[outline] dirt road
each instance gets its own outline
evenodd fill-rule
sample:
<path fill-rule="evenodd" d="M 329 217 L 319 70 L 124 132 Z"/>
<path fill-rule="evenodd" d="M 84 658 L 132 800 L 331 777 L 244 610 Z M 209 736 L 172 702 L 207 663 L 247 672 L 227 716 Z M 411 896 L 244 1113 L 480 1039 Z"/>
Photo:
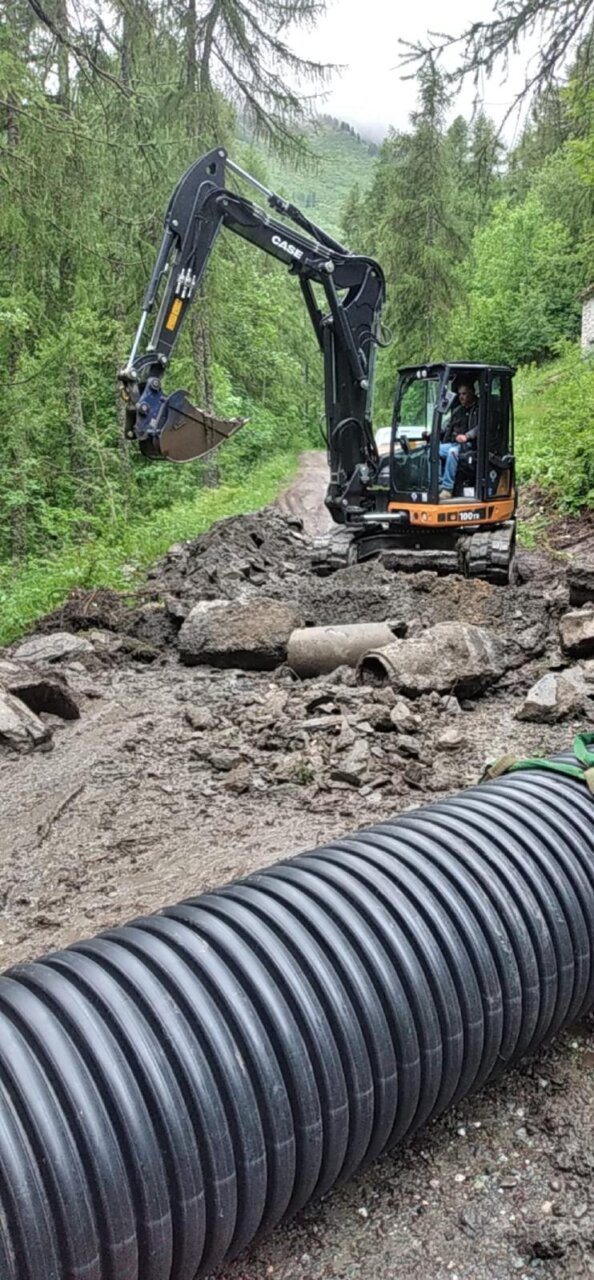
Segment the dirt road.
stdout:
<path fill-rule="evenodd" d="M 287 490 L 279 497 L 278 504 L 279 510 L 286 515 L 299 517 L 302 521 L 305 532 L 313 537 L 324 533 L 331 523 L 327 510 L 324 505 L 324 496 L 328 481 L 328 468 L 325 453 L 311 450 L 301 455 L 299 468 L 294 480 Z"/>
<path fill-rule="evenodd" d="M 152 597 L 131 608 L 108 592 L 81 597 L 47 623 L 45 630 L 90 635 L 88 650 L 56 664 L 81 710 L 80 720 L 42 716 L 53 733 L 53 750 L 20 756 L 0 747 L 0 960 L 3 968 L 240 875 L 275 859 L 476 781 L 485 760 L 511 749 L 523 754 L 564 747 L 584 724 L 583 713 L 552 725 L 516 721 L 515 714 L 536 677 L 561 666 L 557 620 L 567 605 L 563 563 L 553 558 L 524 553 L 521 585 L 508 591 L 459 579 L 391 574 L 380 565 L 356 567 L 325 581 L 312 580 L 306 570 L 308 538 L 294 518 L 303 508 L 309 533 L 325 528 L 326 516 L 317 500 L 326 476 L 318 455 L 306 455 L 297 481 L 275 511 L 229 521 L 188 547 L 176 547 L 154 571 L 148 583 Z M 590 1021 L 435 1124 L 406 1150 L 385 1158 L 227 1268 L 223 1280 L 525 1280 L 594 1276 L 594 1023 Z M 411 703 L 416 722 L 403 757 L 395 735 L 382 731 L 381 699 L 344 678 L 295 682 L 286 666 L 267 672 L 180 665 L 175 639 L 182 619 L 197 600 L 259 598 L 290 601 L 307 622 L 401 619 L 411 637 L 444 618 L 479 622 L 501 637 L 517 657 L 497 685 L 457 708 L 436 693 Z M 335 780 L 332 762 L 341 745 L 332 734 L 306 726 L 318 705 L 340 711 L 351 736 L 368 744 L 364 778 L 352 785 Z M 459 732 L 456 752 L 439 749 L 440 734 L 454 722 Z"/>

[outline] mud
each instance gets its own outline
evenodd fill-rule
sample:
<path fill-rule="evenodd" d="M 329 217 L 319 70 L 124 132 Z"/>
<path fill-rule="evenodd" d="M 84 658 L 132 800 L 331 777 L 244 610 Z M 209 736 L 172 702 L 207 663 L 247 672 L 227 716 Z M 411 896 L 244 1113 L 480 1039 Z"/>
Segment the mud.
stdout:
<path fill-rule="evenodd" d="M 40 633 L 71 630 L 92 636 L 93 651 L 54 665 L 82 713 L 77 721 L 40 712 L 53 733 L 53 751 L 17 756 L 0 748 L 0 966 L 6 967 L 245 873 L 249 870 L 472 783 L 487 760 L 512 750 L 520 754 L 559 750 L 585 725 L 583 716 L 554 725 L 519 722 L 514 717 L 531 685 L 548 670 L 576 664 L 560 652 L 558 622 L 568 604 L 564 559 L 556 554 L 521 553 L 521 584 L 509 590 L 453 579 L 392 574 L 381 565 L 355 567 L 321 582 L 308 575 L 309 534 L 299 519 L 299 485 L 305 485 L 311 512 L 326 475 L 315 454 L 281 508 L 222 522 L 196 542 L 174 548 L 150 573 L 145 594 L 80 593 L 37 628 Z M 590 1021 L 435 1124 L 406 1151 L 387 1157 L 225 1269 L 224 1280 L 501 1280 L 594 1276 L 593 1106 L 594 1100 L 594 1020 Z M 350 670 L 300 683 L 283 664 L 274 673 L 185 667 L 178 662 L 176 639 L 182 620 L 200 599 L 251 599 L 260 593 L 290 602 L 311 623 L 401 620 L 410 638 L 438 622 L 457 618 L 494 629 L 514 654 L 513 667 L 481 697 L 461 702 L 434 693 L 395 704 L 393 692 L 359 686 Z"/>

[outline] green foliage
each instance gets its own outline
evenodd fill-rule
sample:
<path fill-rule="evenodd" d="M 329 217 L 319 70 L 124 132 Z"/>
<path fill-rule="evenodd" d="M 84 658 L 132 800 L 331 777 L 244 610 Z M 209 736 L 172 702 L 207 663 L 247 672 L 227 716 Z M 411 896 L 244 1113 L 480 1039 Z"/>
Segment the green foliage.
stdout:
<path fill-rule="evenodd" d="M 17 576 L 8 565 L 0 566 L 0 644 L 9 644 L 34 620 L 59 604 L 72 588 L 91 588 L 99 585 L 131 589 L 130 570 L 140 576 L 141 570 L 177 540 L 196 537 L 221 517 L 257 509 L 273 500 L 281 487 L 287 484 L 296 469 L 297 453 L 278 453 L 255 468 L 242 482 L 224 483 L 215 489 L 198 491 L 191 500 L 175 503 L 156 512 L 150 520 L 139 516 L 129 521 L 119 514 L 106 529 L 98 529 L 79 547 L 64 543 L 54 554 L 31 559 Z"/>
<path fill-rule="evenodd" d="M 354 243 L 357 235 L 365 250 L 380 259 L 387 277 L 386 323 L 394 339 L 391 348 L 379 357 L 379 411 L 386 413 L 393 396 L 396 369 L 401 364 L 445 356 L 451 328 L 451 314 L 465 284 L 458 271 L 467 252 L 474 228 L 488 212 L 499 186 L 500 147 L 491 124 L 482 115 L 471 125 L 459 117 L 446 129 L 447 98 L 441 77 L 434 68 L 428 68 L 419 83 L 419 109 L 411 116 L 410 131 L 391 134 L 380 149 L 374 180 L 367 196 L 351 196 L 346 213 L 350 240 Z"/>
<path fill-rule="evenodd" d="M 522 204 L 515 206 L 506 201 L 499 202 L 487 224 L 476 231 L 469 261 L 463 267 L 465 292 L 452 319 L 450 340 L 453 348 L 472 360 L 520 363 L 541 360 L 552 354 L 561 335 L 575 336 L 579 321 L 578 291 L 580 280 L 579 266 L 567 231 L 560 222 L 551 221 L 537 195 L 530 194 Z"/>
<path fill-rule="evenodd" d="M 516 450 L 520 482 L 533 482 L 550 491 L 552 499 L 565 511 L 576 511 L 585 505 L 594 506 L 594 439 L 592 431 L 592 407 L 594 403 L 594 360 L 581 357 L 578 346 L 570 346 L 557 361 L 541 368 L 533 367 L 523 371 L 516 381 L 515 395 L 517 426 Z"/>
<path fill-rule="evenodd" d="M 0 0 L 0 178 L 5 196 L 0 205 L 0 383 L 4 422 L 0 438 L 0 571 L 11 574 L 60 550 L 65 564 L 80 554 L 92 577 L 98 572 L 106 530 L 132 528 L 213 498 L 202 486 L 213 481 L 212 463 L 174 467 L 148 463 L 125 440 L 115 372 L 128 354 L 172 186 L 188 164 L 217 141 L 233 150 L 237 131 L 233 108 L 219 90 L 220 53 L 231 60 L 238 75 L 273 46 L 279 63 L 273 93 L 266 98 L 266 71 L 248 90 L 270 116 L 268 134 L 280 136 L 299 105 L 286 99 L 282 75 L 317 74 L 314 64 L 300 67 L 282 41 L 290 22 L 311 22 L 324 7 L 320 0 L 216 5 L 188 0 L 173 9 L 133 0 L 123 8 L 90 5 L 71 31 L 68 7 L 56 2 L 50 17 L 72 43 L 72 58 L 24 0 Z M 320 359 L 294 279 L 246 245 L 221 237 L 200 298 L 188 319 L 168 381 L 168 390 L 184 385 L 195 399 L 228 415 L 248 416 L 251 423 L 217 454 L 216 471 L 225 486 L 244 486 L 248 471 L 317 438 L 317 419 L 322 406 Z M 237 50 L 254 21 L 263 27 L 262 46 Z M 205 62 L 208 20 L 213 19 L 213 43 Z M 261 131 L 267 132 L 257 104 L 251 104 Z M 235 13 L 242 21 L 228 34 Z"/>

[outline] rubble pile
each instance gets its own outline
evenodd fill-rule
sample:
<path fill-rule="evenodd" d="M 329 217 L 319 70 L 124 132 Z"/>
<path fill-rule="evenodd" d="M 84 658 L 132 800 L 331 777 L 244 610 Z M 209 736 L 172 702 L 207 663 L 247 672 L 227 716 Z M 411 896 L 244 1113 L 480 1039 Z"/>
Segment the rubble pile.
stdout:
<path fill-rule="evenodd" d="M 310 572 L 310 541 L 298 518 L 271 508 L 223 520 L 195 540 L 174 546 L 148 573 L 148 586 L 140 592 L 77 591 L 0 661 L 0 746 L 10 750 L 51 749 L 55 729 L 84 711 L 98 673 L 142 663 L 165 667 L 168 679 L 187 671 L 178 696 L 184 704 L 183 727 L 199 786 L 242 794 L 282 786 L 309 788 L 313 795 L 325 790 L 399 788 L 443 790 L 476 775 L 477 737 L 485 739 L 484 723 L 469 720 L 479 706 L 497 716 L 497 700 L 511 704 L 519 723 L 582 725 L 591 713 L 594 683 L 588 660 L 594 655 L 594 606 L 590 600 L 572 610 L 562 566 L 526 553 L 520 564 L 520 583 L 508 589 L 431 572 L 396 573 L 379 561 L 353 566 L 324 580 Z M 292 635 L 307 643 L 308 628 L 331 628 L 331 660 L 325 645 L 322 675 L 299 678 L 287 660 Z M 354 663 L 353 638 L 366 629 L 387 642 Z"/>

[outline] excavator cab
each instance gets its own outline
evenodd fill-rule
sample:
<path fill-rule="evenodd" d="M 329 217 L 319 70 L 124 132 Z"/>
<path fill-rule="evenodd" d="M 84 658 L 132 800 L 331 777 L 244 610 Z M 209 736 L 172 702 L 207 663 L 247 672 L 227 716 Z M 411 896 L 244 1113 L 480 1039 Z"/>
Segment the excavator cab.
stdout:
<path fill-rule="evenodd" d="M 386 515 L 403 521 L 406 533 L 401 550 L 411 569 L 427 564 L 441 572 L 452 570 L 506 584 L 514 572 L 516 491 L 513 446 L 513 366 L 451 362 L 400 368 L 394 403 L 389 469 L 389 498 Z M 444 489 L 444 473 L 450 450 L 455 451 L 450 471 L 451 489 Z M 411 428 L 423 427 L 422 443 L 411 449 Z M 458 394 L 463 387 L 464 406 Z"/>
<path fill-rule="evenodd" d="M 436 504 L 443 505 L 454 523 L 460 501 L 467 510 L 467 521 L 471 523 L 473 508 L 469 504 L 495 498 L 499 501 L 513 497 L 514 482 L 512 381 L 515 370 L 509 366 L 453 364 L 408 367 L 400 370 L 395 397 L 392 425 L 390 486 L 393 498 L 420 502 L 429 508 Z M 440 445 L 445 441 L 456 447 L 457 464 L 451 498 L 440 498 L 445 459 L 440 458 Z M 461 404 L 458 393 L 461 386 L 471 389 L 471 409 L 465 414 L 460 413 Z M 470 422 L 471 438 L 457 446 L 456 438 Z M 414 448 L 415 432 L 422 432 L 422 443 Z"/>
<path fill-rule="evenodd" d="M 513 367 L 463 362 L 446 362 L 402 367 L 398 373 L 388 451 L 380 450 L 379 467 L 357 510 L 347 514 L 343 528 L 329 535 L 325 562 L 321 543 L 317 554 L 321 573 L 381 554 L 386 564 L 405 571 L 428 568 L 443 574 L 453 572 L 504 584 L 514 577 L 516 488 L 513 448 Z M 455 452 L 449 473 L 451 488 L 444 488 L 445 465 L 450 448 Z M 459 394 L 464 386 L 464 405 Z"/>

